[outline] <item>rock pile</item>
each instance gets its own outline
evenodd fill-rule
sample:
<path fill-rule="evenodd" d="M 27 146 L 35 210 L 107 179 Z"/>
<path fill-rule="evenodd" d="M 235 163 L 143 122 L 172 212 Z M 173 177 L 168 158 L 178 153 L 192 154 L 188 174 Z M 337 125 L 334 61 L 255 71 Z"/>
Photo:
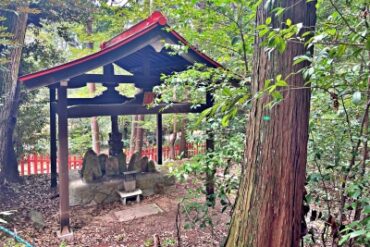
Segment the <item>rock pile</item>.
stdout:
<path fill-rule="evenodd" d="M 97 155 L 92 149 L 88 149 L 84 156 L 82 168 L 80 172 L 82 178 L 85 182 L 90 183 L 100 179 L 104 176 L 117 176 L 121 175 L 126 171 L 149 172 L 157 172 L 154 161 L 145 156 L 141 158 L 138 152 L 136 152 L 132 155 L 128 164 L 126 160 L 127 156 L 124 152 L 119 153 L 114 156 L 109 156 L 105 154 L 101 154 Z"/>

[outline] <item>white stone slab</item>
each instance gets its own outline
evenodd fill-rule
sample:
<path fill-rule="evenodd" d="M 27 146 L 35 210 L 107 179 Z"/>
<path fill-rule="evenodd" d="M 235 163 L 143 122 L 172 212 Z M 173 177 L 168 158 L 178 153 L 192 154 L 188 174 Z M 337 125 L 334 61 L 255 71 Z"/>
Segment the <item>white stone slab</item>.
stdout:
<path fill-rule="evenodd" d="M 144 217 L 157 214 L 163 212 L 163 210 L 157 205 L 153 203 L 154 204 L 151 204 L 137 205 L 133 207 L 128 209 L 115 212 L 114 211 L 114 216 L 116 217 L 119 222 L 123 222 L 130 221 L 135 219 Z"/>
<path fill-rule="evenodd" d="M 122 198 L 126 198 L 135 196 L 140 195 L 143 193 L 141 189 L 137 189 L 137 190 L 130 192 L 121 191 L 117 191 L 117 192 L 120 196 Z"/>

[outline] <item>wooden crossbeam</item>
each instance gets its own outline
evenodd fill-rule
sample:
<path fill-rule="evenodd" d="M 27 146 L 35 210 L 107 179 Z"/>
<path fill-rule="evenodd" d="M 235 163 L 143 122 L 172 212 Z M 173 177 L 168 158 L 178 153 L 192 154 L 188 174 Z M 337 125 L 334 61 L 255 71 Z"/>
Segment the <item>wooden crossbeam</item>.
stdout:
<path fill-rule="evenodd" d="M 68 111 L 68 118 L 80 118 L 96 116 L 126 115 L 141 115 L 156 114 L 179 113 L 199 113 L 208 107 L 206 104 L 199 105 L 198 107 L 194 107 L 192 104 L 186 103 L 176 103 L 169 105 L 160 105 L 153 107 L 149 108 L 146 106 L 139 104 L 134 104 L 127 103 L 123 104 L 117 104 L 95 105 L 82 105 L 70 106 L 67 111 Z"/>

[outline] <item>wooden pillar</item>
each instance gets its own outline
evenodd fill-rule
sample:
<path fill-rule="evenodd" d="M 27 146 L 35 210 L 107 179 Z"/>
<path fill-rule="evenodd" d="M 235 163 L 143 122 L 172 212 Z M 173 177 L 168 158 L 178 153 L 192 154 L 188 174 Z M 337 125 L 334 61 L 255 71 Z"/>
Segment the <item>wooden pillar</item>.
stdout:
<path fill-rule="evenodd" d="M 60 211 L 60 236 L 64 236 L 70 234 L 69 217 L 69 186 L 68 163 L 68 128 L 67 105 L 67 88 L 68 82 L 62 81 L 58 90 L 58 100 L 57 104 L 58 118 L 58 128 L 59 146 L 58 150 L 59 166 L 59 179 Z"/>
<path fill-rule="evenodd" d="M 157 162 L 158 164 L 162 164 L 163 163 L 162 156 L 162 152 L 163 138 L 162 121 L 162 114 L 157 114 Z"/>
<path fill-rule="evenodd" d="M 56 188 L 57 186 L 57 153 L 56 132 L 56 111 L 55 107 L 56 95 L 55 88 L 49 88 L 49 92 L 50 118 L 50 160 L 51 184 L 51 188 Z"/>
<path fill-rule="evenodd" d="M 118 125 L 118 117 L 116 116 L 111 116 L 111 132 L 113 133 L 117 133 L 119 132 Z"/>

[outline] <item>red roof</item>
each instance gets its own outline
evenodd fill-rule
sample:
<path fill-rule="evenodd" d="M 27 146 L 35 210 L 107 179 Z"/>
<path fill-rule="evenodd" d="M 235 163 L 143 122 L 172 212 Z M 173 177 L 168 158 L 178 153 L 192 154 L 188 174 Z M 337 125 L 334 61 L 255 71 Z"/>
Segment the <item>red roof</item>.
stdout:
<path fill-rule="evenodd" d="M 33 80 L 42 77 L 41 79 L 45 77 L 49 76 L 49 81 L 53 79 L 53 74 L 65 70 L 72 68 L 77 65 L 85 63 L 95 59 L 124 45 L 138 38 L 144 34 L 159 26 L 163 26 L 167 25 L 167 21 L 165 17 L 162 13 L 158 12 L 154 12 L 151 16 L 135 25 L 113 38 L 108 41 L 101 44 L 101 50 L 95 53 L 52 68 L 33 73 L 19 77 L 19 81 L 27 85 L 27 81 Z M 181 42 L 186 45 L 197 54 L 197 55 L 205 60 L 210 64 L 215 67 L 221 67 L 221 65 L 207 56 L 203 53 L 199 51 L 194 47 L 189 44 L 182 36 L 173 30 L 169 31 Z M 74 72 L 65 79 L 67 79 L 79 75 Z M 82 71 L 81 74 L 88 71 Z"/>

